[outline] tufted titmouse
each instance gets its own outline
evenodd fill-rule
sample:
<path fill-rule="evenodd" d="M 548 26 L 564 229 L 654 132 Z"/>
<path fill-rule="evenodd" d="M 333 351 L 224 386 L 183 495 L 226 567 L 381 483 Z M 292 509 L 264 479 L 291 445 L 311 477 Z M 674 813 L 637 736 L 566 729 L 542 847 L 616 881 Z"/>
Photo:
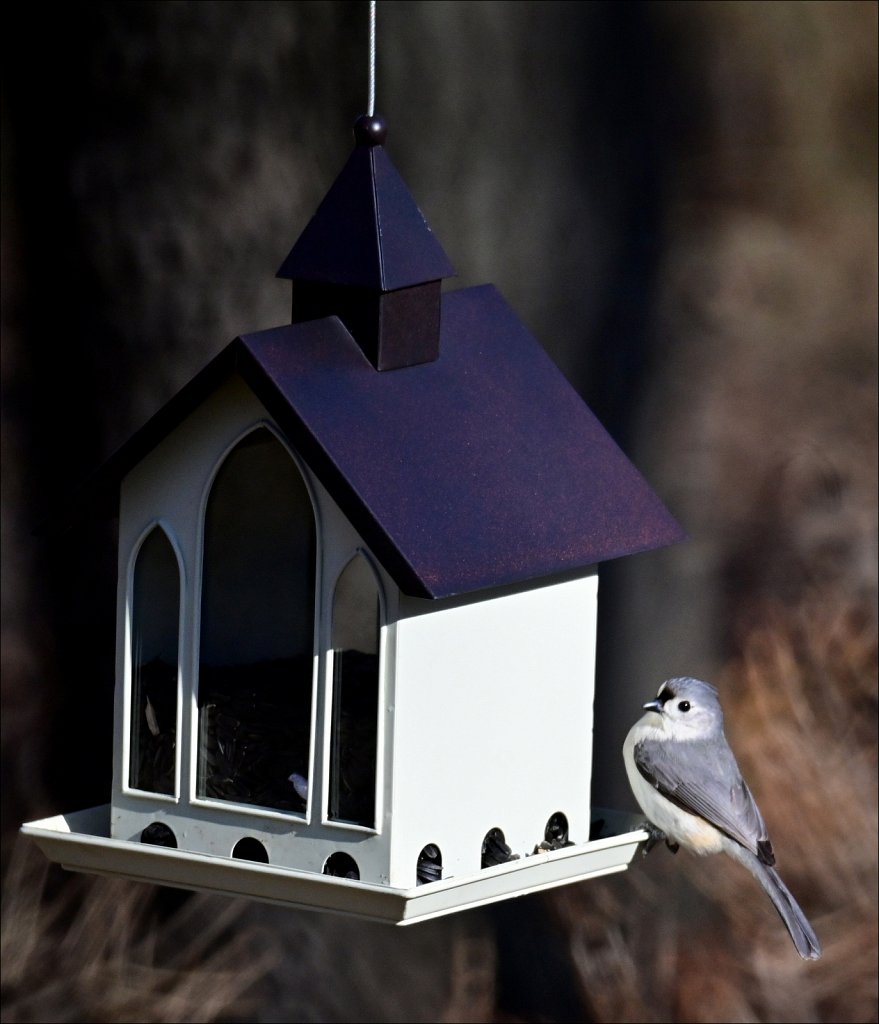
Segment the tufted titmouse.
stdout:
<path fill-rule="evenodd" d="M 774 868 L 775 859 L 762 816 L 743 778 L 723 731 L 723 713 L 714 687 L 693 678 L 673 678 L 663 683 L 656 698 L 643 705 L 648 712 L 632 727 L 624 743 L 623 754 L 629 781 L 636 800 L 656 831 L 654 840 L 664 837 L 673 852 L 680 846 L 702 855 L 724 852 L 747 868 L 767 892 L 789 932 L 801 958 L 818 959 L 822 953 L 819 941 L 805 916 Z"/>

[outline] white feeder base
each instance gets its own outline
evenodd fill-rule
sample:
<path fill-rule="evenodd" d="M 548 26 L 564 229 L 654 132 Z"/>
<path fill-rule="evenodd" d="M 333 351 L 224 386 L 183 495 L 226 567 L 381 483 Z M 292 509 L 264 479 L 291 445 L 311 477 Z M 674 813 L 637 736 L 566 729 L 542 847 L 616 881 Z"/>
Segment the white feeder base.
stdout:
<path fill-rule="evenodd" d="M 106 805 L 26 823 L 21 828 L 49 859 L 69 870 L 128 878 L 136 881 L 259 900 L 302 909 L 329 911 L 403 926 L 507 899 L 625 870 L 648 835 L 643 829 L 633 829 L 636 818 L 618 812 L 595 810 L 595 816 L 604 820 L 606 829 L 617 834 L 550 852 L 541 852 L 463 877 L 451 877 L 409 889 L 400 889 L 237 859 L 218 857 L 109 838 L 110 807 Z"/>

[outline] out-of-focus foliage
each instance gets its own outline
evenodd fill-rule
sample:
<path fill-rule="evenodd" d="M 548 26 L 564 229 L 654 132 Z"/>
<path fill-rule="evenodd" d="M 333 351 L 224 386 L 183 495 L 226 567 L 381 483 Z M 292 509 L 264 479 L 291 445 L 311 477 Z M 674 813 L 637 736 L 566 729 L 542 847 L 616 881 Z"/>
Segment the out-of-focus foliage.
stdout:
<path fill-rule="evenodd" d="M 29 843 L 19 840 L 5 878 L 2 941 L 4 1019 L 23 1021 L 230 1021 L 246 1019 L 254 1010 L 253 988 L 278 964 L 280 951 L 265 931 L 242 923 L 241 902 L 195 897 L 165 911 L 162 904 L 173 904 L 173 896 L 157 901 L 154 888 L 116 881 L 64 876 L 46 862 Z"/>

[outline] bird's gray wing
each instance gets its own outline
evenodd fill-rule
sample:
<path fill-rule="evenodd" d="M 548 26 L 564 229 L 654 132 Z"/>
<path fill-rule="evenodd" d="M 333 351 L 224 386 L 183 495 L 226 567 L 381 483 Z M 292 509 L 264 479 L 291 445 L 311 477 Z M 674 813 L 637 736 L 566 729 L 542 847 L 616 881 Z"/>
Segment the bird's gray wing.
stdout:
<path fill-rule="evenodd" d="M 722 736 L 708 741 L 695 740 L 671 742 L 646 739 L 637 743 L 634 749 L 635 762 L 640 774 L 665 797 L 686 811 L 701 817 L 752 852 L 765 864 L 771 865 L 775 860 L 764 821 L 750 791 L 742 777 L 734 756 Z"/>

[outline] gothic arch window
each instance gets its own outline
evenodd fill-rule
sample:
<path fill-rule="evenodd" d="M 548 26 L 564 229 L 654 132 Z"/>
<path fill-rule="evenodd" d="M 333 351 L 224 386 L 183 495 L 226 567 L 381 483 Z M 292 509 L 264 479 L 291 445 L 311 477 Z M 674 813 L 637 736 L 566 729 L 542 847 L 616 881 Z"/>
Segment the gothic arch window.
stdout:
<path fill-rule="evenodd" d="M 178 673 L 180 582 L 178 563 L 170 542 L 163 530 L 157 526 L 151 530 L 141 544 L 134 565 L 130 614 L 131 648 L 130 657 L 131 673 L 129 786 L 134 789 L 166 795 L 176 794 L 176 759 L 178 704 Z"/>
<path fill-rule="evenodd" d="M 199 716 L 197 796 L 294 812 L 304 812 L 305 805 L 291 779 L 309 777 L 314 657 L 316 526 L 310 494 L 294 459 L 271 431 L 262 426 L 246 435 L 226 457 L 213 482 L 205 513 L 202 571 L 198 696 Z"/>
<path fill-rule="evenodd" d="M 345 567 L 336 584 L 333 601 L 332 638 L 333 659 L 328 816 L 330 820 L 375 827 L 379 696 L 380 599 L 377 579 L 365 558 L 358 553 Z"/>

